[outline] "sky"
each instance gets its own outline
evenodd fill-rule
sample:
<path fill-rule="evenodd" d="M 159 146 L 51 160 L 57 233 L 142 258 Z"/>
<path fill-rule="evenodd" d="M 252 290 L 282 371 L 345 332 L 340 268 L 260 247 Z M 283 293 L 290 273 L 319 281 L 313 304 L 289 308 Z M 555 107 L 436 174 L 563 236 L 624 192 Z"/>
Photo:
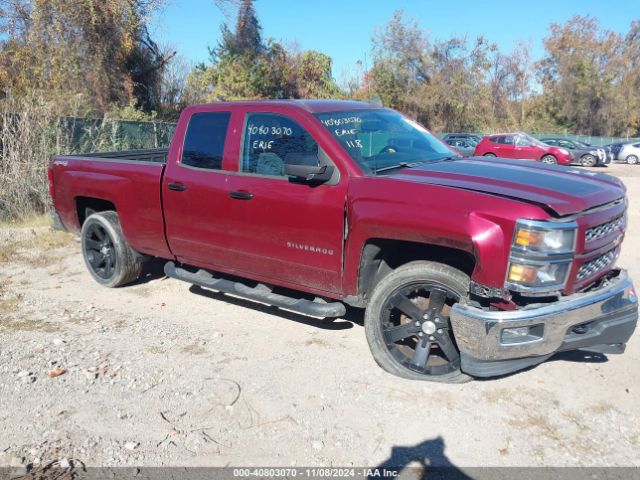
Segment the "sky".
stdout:
<path fill-rule="evenodd" d="M 640 0 L 541 0 L 537 1 L 499 0 L 492 1 L 474 0 L 443 1 L 419 0 L 255 0 L 255 6 L 265 39 L 271 37 L 286 44 L 297 44 L 301 50 L 318 50 L 333 57 L 333 75 L 339 83 L 358 75 L 358 61 L 370 63 L 371 38 L 376 28 L 382 28 L 398 9 L 404 10 L 405 16 L 415 18 L 421 27 L 435 40 L 466 35 L 470 40 L 481 35 L 497 44 L 501 52 L 510 52 L 519 41 L 529 42 L 534 60 L 543 56 L 543 38 L 548 34 L 550 22 L 562 23 L 577 14 L 594 16 L 602 27 L 618 32 L 627 31 L 633 19 L 640 19 Z M 172 46 L 188 62 L 193 64 L 208 60 L 207 46 L 216 46 L 220 36 L 220 25 L 226 21 L 234 24 L 233 16 L 226 16 L 212 0 L 167 0 L 167 6 L 153 18 L 151 31 L 160 43 Z M 226 15 L 232 15 L 233 11 L 230 7 Z"/>

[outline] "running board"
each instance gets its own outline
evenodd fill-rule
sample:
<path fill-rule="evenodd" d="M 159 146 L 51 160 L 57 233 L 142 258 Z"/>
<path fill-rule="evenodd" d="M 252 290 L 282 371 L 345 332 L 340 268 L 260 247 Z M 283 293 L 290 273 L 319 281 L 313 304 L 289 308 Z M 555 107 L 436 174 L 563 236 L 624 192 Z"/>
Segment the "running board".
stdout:
<path fill-rule="evenodd" d="M 165 263 L 164 272 L 168 277 L 179 279 L 192 284 L 241 297 L 246 299 L 253 300 L 307 315 L 319 317 L 343 317 L 346 313 L 346 306 L 340 302 L 327 303 L 295 298 L 272 293 L 267 286 L 260 284 L 253 288 L 241 283 L 215 277 L 207 271 L 201 269 L 194 273 L 188 271 L 175 265 L 172 261 Z"/>

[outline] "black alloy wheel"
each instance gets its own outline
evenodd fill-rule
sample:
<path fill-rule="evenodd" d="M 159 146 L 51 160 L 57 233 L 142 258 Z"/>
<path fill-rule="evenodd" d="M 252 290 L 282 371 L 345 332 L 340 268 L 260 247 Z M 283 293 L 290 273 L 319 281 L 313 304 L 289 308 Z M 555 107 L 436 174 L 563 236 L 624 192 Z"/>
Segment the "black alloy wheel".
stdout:
<path fill-rule="evenodd" d="M 87 267 L 92 277 L 101 285 L 111 288 L 121 286 L 134 281 L 140 277 L 144 256 L 136 253 L 130 246 L 121 228 L 118 215 L 115 211 L 105 211 L 92 214 L 84 220 L 80 234 L 82 253 Z"/>
<path fill-rule="evenodd" d="M 460 367 L 460 357 L 452 335 L 448 313 L 451 305 L 459 300 L 458 295 L 444 286 L 428 283 L 420 283 L 399 288 L 384 303 L 382 313 L 382 334 L 387 348 L 392 357 L 404 367 L 419 374 L 433 376 L 448 374 L 458 371 Z"/>
<path fill-rule="evenodd" d="M 117 263 L 114 241 L 104 227 L 97 223 L 93 223 L 86 229 L 85 246 L 85 254 L 89 265 L 94 274 L 103 279 L 108 280 L 115 274 Z"/>

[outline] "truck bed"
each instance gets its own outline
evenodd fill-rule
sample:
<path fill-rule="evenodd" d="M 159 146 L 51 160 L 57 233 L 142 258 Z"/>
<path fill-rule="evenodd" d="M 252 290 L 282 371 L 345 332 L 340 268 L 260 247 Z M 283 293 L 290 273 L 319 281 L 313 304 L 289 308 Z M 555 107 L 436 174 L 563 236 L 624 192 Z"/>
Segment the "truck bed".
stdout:
<path fill-rule="evenodd" d="M 70 231 L 80 231 L 80 217 L 86 207 L 91 208 L 95 199 L 112 204 L 119 214 L 121 226 L 131 246 L 140 253 L 167 258 L 171 258 L 164 235 L 164 223 L 162 211 L 161 186 L 168 149 L 147 149 L 112 152 L 102 152 L 52 156 L 49 174 L 54 184 L 54 203 L 62 224 Z"/>
<path fill-rule="evenodd" d="M 86 153 L 70 155 L 63 155 L 67 158 L 75 158 L 79 159 L 84 158 L 89 158 L 93 160 L 123 161 L 148 162 L 166 164 L 166 158 L 168 151 L 167 147 L 162 149 L 143 149 L 108 152 L 102 152 Z"/>

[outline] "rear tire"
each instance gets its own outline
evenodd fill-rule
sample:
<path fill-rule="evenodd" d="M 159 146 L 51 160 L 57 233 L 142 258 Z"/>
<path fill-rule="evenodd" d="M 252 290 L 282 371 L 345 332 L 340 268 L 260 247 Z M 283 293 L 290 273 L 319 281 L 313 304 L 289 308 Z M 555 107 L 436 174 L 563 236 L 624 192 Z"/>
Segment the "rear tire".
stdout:
<path fill-rule="evenodd" d="M 113 211 L 106 211 L 90 215 L 83 224 L 81 232 L 81 247 L 86 266 L 93 278 L 101 285 L 112 288 L 127 284 L 138 279 L 142 268 L 142 258 L 131 249 L 121 229 L 117 213 Z"/>
<path fill-rule="evenodd" d="M 541 159 L 541 162 L 547 164 L 557 164 L 557 160 L 555 156 L 550 154 L 546 154 L 548 155 L 544 155 Z"/>
<path fill-rule="evenodd" d="M 448 383 L 462 383 L 472 379 L 460 371 L 460 358 L 449 319 L 449 313 L 451 306 L 467 296 L 470 280 L 466 274 L 450 266 L 430 261 L 414 261 L 400 267 L 383 278 L 375 288 L 365 312 L 364 322 L 366 337 L 374 359 L 383 369 L 392 374 L 407 379 Z"/>
<path fill-rule="evenodd" d="M 634 165 L 638 164 L 638 156 L 634 155 L 630 155 L 626 157 L 626 163 L 630 165 Z"/>
<path fill-rule="evenodd" d="M 495 157 L 497 156 L 493 153 L 486 153 L 482 156 L 489 157 Z"/>
<path fill-rule="evenodd" d="M 589 154 L 582 156 L 581 159 L 581 165 L 585 167 L 593 167 L 597 165 L 597 160 L 593 155 Z"/>

